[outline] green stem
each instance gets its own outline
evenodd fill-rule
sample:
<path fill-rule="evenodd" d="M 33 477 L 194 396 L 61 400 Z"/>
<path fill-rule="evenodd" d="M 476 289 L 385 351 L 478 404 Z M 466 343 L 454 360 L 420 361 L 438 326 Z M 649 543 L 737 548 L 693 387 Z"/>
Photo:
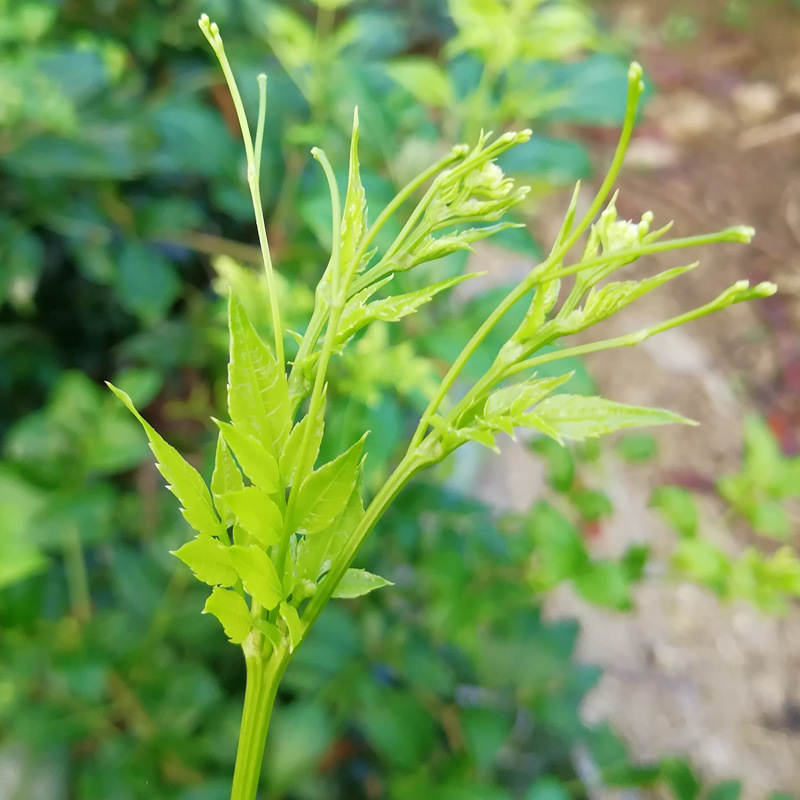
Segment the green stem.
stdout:
<path fill-rule="evenodd" d="M 620 136 L 611 164 L 602 184 L 588 210 L 576 227 L 566 237 L 559 250 L 562 255 L 567 253 L 593 221 L 611 190 L 620 172 L 635 124 L 639 100 L 644 88 L 642 80 L 642 67 L 635 62 L 630 65 L 628 73 L 628 89 L 624 121 Z"/>
<path fill-rule="evenodd" d="M 389 219 L 410 196 L 426 182 L 451 165 L 464 159 L 467 153 L 467 148 L 460 146 L 454 148 L 430 167 L 407 184 L 384 209 L 370 228 L 364 238 L 354 260 L 359 263 L 377 234 Z M 437 191 L 440 184 L 435 181 L 417 205 L 393 243 L 378 263 L 353 283 L 352 292 L 356 293 L 381 277 L 386 272 L 375 272 L 398 251 Z"/>
<path fill-rule="evenodd" d="M 283 341 L 283 330 L 265 221 L 260 191 L 260 165 L 266 104 L 266 76 L 259 74 L 259 107 L 256 138 L 258 153 L 254 147 L 243 102 L 234 76 L 225 52 L 222 40 L 216 23 L 210 23 L 207 16 L 203 15 L 200 20 L 200 27 L 215 52 L 228 86 L 237 116 L 245 148 L 247 167 L 247 180 L 251 195 L 263 264 L 267 279 L 277 360 L 283 369 L 285 360 Z"/>
<path fill-rule="evenodd" d="M 360 547 L 377 522 L 384 514 L 391 503 L 412 477 L 427 465 L 409 448 L 404 457 L 377 493 L 367 508 L 360 522 L 332 563 L 331 568 L 319 585 L 303 614 L 303 620 L 307 633 L 330 599 L 336 587 L 353 561 Z"/>
<path fill-rule="evenodd" d="M 429 403 L 412 438 L 410 449 L 414 449 L 421 443 L 431 419 L 436 412 L 463 368 L 478 347 L 498 322 L 510 309 L 530 288 L 529 281 L 525 280 L 511 291 L 498 305 L 472 337 L 463 349 L 443 379 L 436 393 Z"/>
<path fill-rule="evenodd" d="M 628 264 L 644 256 L 676 250 L 725 242 L 736 243 L 748 243 L 752 236 L 752 229 L 740 226 L 736 226 L 713 233 L 667 240 L 651 244 L 647 244 L 617 252 L 612 252 L 576 263 L 570 266 L 556 270 L 545 276 L 547 281 L 560 279 L 587 270 L 602 266 L 606 266 L 623 258 Z M 547 262 L 543 262 L 542 266 L 537 268 L 537 272 L 544 272 L 542 268 Z"/>
<path fill-rule="evenodd" d="M 719 297 L 701 306 L 677 316 L 634 332 L 609 339 L 554 351 L 527 359 L 510 366 L 503 371 L 503 379 L 507 378 L 522 371 L 550 362 L 562 359 L 620 347 L 633 346 L 664 331 L 677 327 L 707 315 L 727 306 L 731 303 L 723 301 Z"/>
<path fill-rule="evenodd" d="M 266 656 L 258 650 L 245 647 L 246 685 L 244 702 L 231 796 L 231 800 L 255 800 L 257 793 L 267 735 L 278 687 L 289 660 L 285 652 L 276 652 Z"/>

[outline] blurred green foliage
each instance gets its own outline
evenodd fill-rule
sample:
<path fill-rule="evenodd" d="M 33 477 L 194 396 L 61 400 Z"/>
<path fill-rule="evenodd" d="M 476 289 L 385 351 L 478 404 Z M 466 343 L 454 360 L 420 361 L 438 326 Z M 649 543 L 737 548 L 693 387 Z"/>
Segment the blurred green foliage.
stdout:
<path fill-rule="evenodd" d="M 691 491 L 677 486 L 661 486 L 652 494 L 651 502 L 680 537 L 672 557 L 672 565 L 677 575 L 705 586 L 725 600 L 744 600 L 769 613 L 785 613 L 790 602 L 800 596 L 800 558 L 791 544 L 798 531 L 798 502 L 800 498 L 800 457 L 786 457 L 765 420 L 753 415 L 745 419 L 744 448 L 741 468 L 737 473 L 720 477 L 716 481 L 716 488 L 727 516 L 746 523 L 751 533 L 757 535 L 758 541 L 734 554 L 702 537 L 703 524 L 697 498 Z M 770 539 L 784 544 L 776 549 Z"/>
<path fill-rule="evenodd" d="M 220 406 L 227 341 L 222 300 L 227 284 L 252 301 L 251 318 L 265 328 L 262 279 L 246 265 L 257 260 L 247 190 L 230 107 L 195 26 L 203 10 L 225 27 L 227 47 L 254 99 L 256 73 L 268 72 L 269 105 L 262 170 L 270 233 L 281 274 L 281 305 L 288 320 L 304 318 L 313 301 L 307 277 L 319 275 L 329 234 L 327 188 L 305 154 L 311 143 L 324 146 L 338 168 L 344 165 L 352 108 L 357 102 L 363 123 L 362 179 L 377 205 L 445 144 L 481 128 L 531 124 L 535 135 L 504 169 L 524 172 L 540 191 L 588 175 L 589 158 L 574 134 L 579 125 L 616 125 L 622 114 L 626 70 L 586 7 L 576 2 L 453 0 L 448 12 L 439 1 L 281 4 L 254 0 L 0 0 L 0 496 L 0 763 L 13 763 L 10 797 L 93 800 L 216 800 L 226 795 L 235 752 L 243 677 L 237 652 L 219 645 L 215 622 L 199 615 L 203 592 L 167 552 L 185 542 L 184 523 L 164 493 L 133 420 L 98 383 L 110 376 L 207 473 L 212 456 L 201 420 Z M 329 609 L 288 673 L 265 765 L 269 798 L 437 797 L 446 800 L 583 798 L 598 781 L 612 786 L 669 785 L 677 800 L 696 800 L 698 781 L 684 761 L 634 767 L 611 729 L 584 725 L 578 706 L 600 674 L 572 659 L 577 627 L 543 622 L 535 594 L 568 579 L 590 601 L 622 610 L 643 568 L 645 552 L 634 548 L 619 562 L 594 560 L 587 551 L 585 529 L 611 512 L 608 499 L 582 484 L 569 451 L 536 443 L 564 509 L 542 500 L 529 515 L 496 519 L 482 506 L 433 481 L 413 485 L 373 537 L 363 561 L 397 583 L 396 592 Z M 357 347 L 383 352 L 382 370 L 364 373 L 357 358 L 337 361 L 331 378 L 337 453 L 355 429 L 371 428 L 366 488 L 380 485 L 410 408 L 419 410 L 440 360 L 462 345 L 493 298 L 491 291 L 470 300 L 437 305 L 422 321 L 419 352 L 378 326 Z M 503 243 L 523 258 L 539 254 L 530 235 L 510 230 Z M 434 265 L 443 278 L 460 273 L 465 257 L 453 256 Z M 631 458 L 648 458 L 652 449 L 644 438 L 621 444 Z M 591 391 L 592 382 L 576 361 L 571 391 Z M 734 800 L 739 790 L 730 783 L 704 796 Z M 593 771 L 576 770 L 578 750 Z M 56 777 L 45 789 L 36 786 L 43 774 Z"/>

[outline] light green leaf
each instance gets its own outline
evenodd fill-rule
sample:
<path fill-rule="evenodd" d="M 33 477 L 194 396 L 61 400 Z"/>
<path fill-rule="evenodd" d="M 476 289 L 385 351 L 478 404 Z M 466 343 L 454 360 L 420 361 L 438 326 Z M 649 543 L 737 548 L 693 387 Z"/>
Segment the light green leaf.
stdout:
<path fill-rule="evenodd" d="M 176 550 L 170 552 L 185 563 L 199 580 L 213 586 L 217 585 L 229 587 L 235 585 L 237 578 L 237 573 L 231 564 L 227 547 L 216 539 L 205 535 L 201 535 Z"/>
<path fill-rule="evenodd" d="M 228 403 L 230 418 L 233 424 L 253 435 L 276 458 L 283 448 L 291 427 L 291 419 L 287 379 L 269 348 L 260 338 L 250 322 L 241 302 L 231 293 L 229 305 L 230 347 L 230 361 L 228 373 Z"/>
<path fill-rule="evenodd" d="M 588 294 L 584 303 L 581 327 L 575 330 L 580 330 L 605 319 L 656 288 L 696 267 L 698 262 L 690 265 L 666 270 L 650 278 L 639 281 L 612 282 L 599 288 L 593 287 Z"/>
<path fill-rule="evenodd" d="M 332 597 L 337 598 L 350 599 L 365 595 L 381 587 L 394 584 L 390 581 L 364 570 L 356 569 L 348 569 L 334 591 Z"/>
<path fill-rule="evenodd" d="M 580 441 L 630 427 L 678 423 L 692 425 L 696 423 L 670 411 L 626 405 L 603 398 L 568 395 L 560 395 L 544 399 L 531 413 L 525 415 L 526 424 L 543 432 L 559 441 L 563 438 Z"/>
<path fill-rule="evenodd" d="M 531 379 L 492 392 L 486 400 L 482 414 L 465 424 L 466 420 L 462 417 L 458 427 L 451 426 L 438 414 L 431 419 L 431 425 L 440 434 L 444 452 L 451 452 L 467 441 L 475 441 L 496 451 L 497 447 L 495 440 L 496 435 L 501 432 L 513 437 L 516 428 L 531 426 L 531 415 L 526 413 L 527 409 L 539 402 L 548 394 L 572 378 L 572 372 L 555 378 Z"/>
<path fill-rule="evenodd" d="M 290 645 L 289 649 L 291 653 L 301 642 L 305 631 L 305 627 L 300 618 L 297 609 L 291 604 L 283 601 L 280 605 L 280 615 L 286 625 Z"/>
<path fill-rule="evenodd" d="M 333 554 L 341 551 L 344 544 L 356 528 L 364 515 L 364 511 L 361 496 L 361 474 L 359 470 L 354 489 L 345 508 L 335 521 L 324 530 L 313 536 L 300 538 L 297 545 L 296 562 L 297 576 L 300 581 L 315 585 L 320 576 L 329 569 Z"/>
<path fill-rule="evenodd" d="M 253 436 L 234 426 L 212 418 L 219 429 L 227 444 L 232 450 L 243 470 L 254 484 L 268 492 L 274 492 L 279 488 L 280 478 L 279 468 L 274 456 Z"/>
<path fill-rule="evenodd" d="M 168 444 L 138 412 L 127 394 L 108 383 L 109 387 L 128 409 L 141 423 L 148 437 L 151 449 L 156 457 L 159 469 L 168 483 L 168 488 L 178 499 L 182 506 L 182 514 L 190 525 L 196 530 L 209 536 L 225 537 L 226 531 L 215 512 L 210 493 L 200 474 L 181 456 L 175 448 Z"/>
<path fill-rule="evenodd" d="M 649 504 L 659 510 L 666 521 L 675 528 L 680 535 L 685 538 L 694 538 L 698 531 L 699 514 L 694 495 L 686 489 L 676 486 L 665 485 L 656 488 L 650 498 Z"/>
<path fill-rule="evenodd" d="M 240 527 L 247 531 L 257 541 L 265 547 L 277 544 L 280 540 L 283 525 L 281 513 L 278 507 L 266 491 L 256 487 L 248 487 L 243 489 L 223 495 L 223 501 L 235 515 Z"/>
<path fill-rule="evenodd" d="M 404 257 L 391 262 L 393 270 L 397 272 L 405 271 L 423 263 L 439 259 L 456 252 L 463 251 L 473 252 L 472 244 L 506 230 L 520 228 L 520 223 L 502 222 L 496 224 L 462 230 L 436 237 L 428 236 L 412 248 L 404 251 Z M 499 212 L 481 214 L 479 210 L 468 206 L 451 215 L 449 211 L 445 213 L 444 219 L 437 222 L 434 228 L 448 227 L 473 221 L 480 221 L 499 218 Z M 515 203 L 509 201 L 509 208 Z M 476 212 L 472 214 L 467 214 L 471 210 Z"/>
<path fill-rule="evenodd" d="M 293 485 L 296 476 L 297 464 L 305 431 L 310 422 L 307 414 L 300 422 L 295 425 L 290 434 L 280 459 L 280 471 L 284 485 L 288 487 Z M 324 429 L 325 399 L 325 392 L 323 392 L 323 398 L 310 435 L 309 450 L 309 463 L 313 466 L 318 456 Z"/>
<path fill-rule="evenodd" d="M 218 437 L 215 459 L 215 465 L 211 480 L 211 490 L 216 508 L 226 527 L 233 525 L 235 517 L 232 511 L 228 508 L 223 496 L 231 492 L 241 490 L 244 486 L 242 475 L 229 450 L 221 433 Z"/>
<path fill-rule="evenodd" d="M 297 505 L 298 511 L 296 524 L 292 525 L 296 532 L 309 535 L 320 532 L 329 526 L 343 510 L 356 486 L 365 434 L 358 442 L 334 460 L 324 465 L 312 473 L 304 480 L 299 492 Z"/>
<path fill-rule="evenodd" d="M 245 590 L 261 605 L 266 609 L 270 610 L 277 606 L 283 598 L 283 590 L 274 565 L 266 553 L 256 545 L 247 546 L 233 545 L 230 549 L 230 560 L 240 577 Z"/>
<path fill-rule="evenodd" d="M 283 642 L 283 637 L 275 624 L 271 623 L 264 619 L 259 619 L 254 621 L 255 628 L 264 635 L 266 640 L 270 643 L 273 649 L 276 650 L 280 647 Z"/>
<path fill-rule="evenodd" d="M 696 582 L 709 587 L 719 594 L 725 594 L 731 569 L 731 562 L 722 550 L 703 538 L 688 538 L 681 541 L 673 554 L 672 559 L 673 568 L 683 577 L 687 577 Z"/>
<path fill-rule="evenodd" d="M 247 637 L 251 629 L 252 622 L 247 604 L 241 595 L 229 589 L 224 589 L 216 587 L 206 601 L 202 614 L 211 613 L 219 620 L 231 642 L 241 644 Z"/>
<path fill-rule="evenodd" d="M 424 105 L 436 108 L 447 108 L 453 104 L 453 90 L 446 72 L 437 64 L 428 58 L 420 57 L 409 57 L 386 64 L 386 70 L 390 77 L 412 95 L 416 100 Z"/>
<path fill-rule="evenodd" d="M 361 182 L 358 157 L 358 143 L 359 125 L 358 110 L 356 106 L 354 114 L 349 161 L 349 170 L 348 183 L 341 225 L 340 254 L 342 274 L 346 276 L 345 287 L 351 277 L 361 265 L 353 263 L 366 230 L 366 200 L 364 188 Z"/>
<path fill-rule="evenodd" d="M 366 305 L 358 302 L 358 296 L 348 303 L 341 321 L 336 343 L 337 347 L 342 347 L 356 332 L 372 322 L 378 320 L 389 322 L 395 322 L 415 312 L 419 307 L 428 302 L 437 294 L 479 274 L 478 273 L 457 276 L 441 281 L 419 290 L 379 300 Z M 373 286 L 364 291 L 372 292 Z"/>
<path fill-rule="evenodd" d="M 547 316 L 554 307 L 560 295 L 561 281 L 557 279 L 542 284 L 537 287 L 526 315 L 513 337 L 514 342 L 525 342 L 540 333 Z"/>
<path fill-rule="evenodd" d="M 515 418 L 522 414 L 572 377 L 572 372 L 561 376 L 538 379 L 534 377 L 508 387 L 502 388 L 491 393 L 486 400 L 483 413 L 483 417 L 490 422 L 496 417 L 503 416 Z"/>

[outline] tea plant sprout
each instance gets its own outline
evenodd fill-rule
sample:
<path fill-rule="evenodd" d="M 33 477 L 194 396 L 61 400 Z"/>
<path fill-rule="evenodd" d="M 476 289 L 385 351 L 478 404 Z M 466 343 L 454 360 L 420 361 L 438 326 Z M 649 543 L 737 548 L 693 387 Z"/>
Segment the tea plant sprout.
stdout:
<path fill-rule="evenodd" d="M 613 273 L 647 255 L 720 242 L 750 242 L 752 228 L 734 227 L 703 236 L 665 239 L 669 226 L 651 232 L 652 214 L 646 213 L 639 222 L 619 220 L 611 193 L 632 132 L 643 84 L 639 64 L 629 67 L 626 119 L 609 171 L 584 216 L 577 218 L 578 186 L 552 250 L 495 308 L 458 355 L 428 403 L 402 459 L 364 509 L 360 487 L 365 435 L 331 462 L 316 465 L 325 426 L 327 374 L 330 361 L 373 321 L 397 322 L 470 275 L 439 281 L 416 291 L 392 295 L 393 277 L 512 226 L 502 217 L 525 198 L 527 187 L 519 187 L 495 164 L 497 156 L 529 138 L 530 131 L 480 136 L 475 146 L 457 145 L 406 186 L 369 226 L 366 195 L 359 176 L 357 111 L 354 115 L 346 195 L 340 198 L 332 166 L 321 149 L 311 150 L 330 185 L 333 250 L 316 290 L 316 305 L 303 335 L 282 329 L 259 189 L 261 147 L 266 116 L 266 78 L 259 76 L 259 105 L 254 139 L 217 26 L 204 15 L 199 24 L 220 62 L 234 102 L 245 146 L 248 180 L 267 279 L 274 337 L 272 347 L 260 339 L 239 298 L 231 294 L 229 305 L 228 421 L 214 420 L 219 432 L 210 486 L 141 416 L 123 391 L 110 387 L 144 426 L 159 467 L 196 536 L 174 552 L 211 591 L 203 611 L 217 617 L 229 639 L 244 650 L 247 683 L 231 800 L 256 798 L 267 731 L 280 680 L 294 654 L 331 598 L 356 598 L 390 582 L 351 565 L 360 547 L 398 493 L 418 472 L 442 460 L 468 440 L 495 447 L 496 435 L 524 427 L 558 440 L 580 440 L 635 426 L 690 422 L 673 412 L 625 405 L 608 399 L 555 393 L 571 376 L 539 378 L 534 371 L 540 364 L 574 355 L 636 344 L 653 335 L 741 301 L 773 294 L 774 284 L 738 282 L 699 308 L 620 337 L 543 352 L 541 348 L 585 329 L 697 265 L 674 268 L 642 280 L 606 281 Z M 482 378 L 457 399 L 452 390 L 468 359 L 512 306 L 527 297 L 530 303 L 525 317 Z M 374 245 L 378 232 L 424 188 L 424 192 L 391 245 L 382 253 Z M 287 365 L 283 339 L 288 333 L 298 341 L 296 356 Z M 576 259 L 571 253 L 583 240 L 583 249 Z"/>

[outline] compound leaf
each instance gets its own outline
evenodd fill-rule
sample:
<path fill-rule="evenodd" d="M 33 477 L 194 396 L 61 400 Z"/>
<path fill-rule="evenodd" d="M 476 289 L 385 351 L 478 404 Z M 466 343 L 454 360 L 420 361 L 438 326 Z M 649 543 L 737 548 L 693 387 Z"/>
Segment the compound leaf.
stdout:
<path fill-rule="evenodd" d="M 241 644 L 247 637 L 250 631 L 252 622 L 247 604 L 242 596 L 234 591 L 216 587 L 206 601 L 202 614 L 211 613 L 219 620 L 231 642 Z"/>
<path fill-rule="evenodd" d="M 230 561 L 228 548 L 216 539 L 205 535 L 201 535 L 176 550 L 170 552 L 184 562 L 199 580 L 212 586 L 233 586 L 237 579 L 237 574 Z"/>
<path fill-rule="evenodd" d="M 270 610 L 276 607 L 283 598 L 283 590 L 274 565 L 266 553 L 258 547 L 253 545 L 248 546 L 234 545 L 230 547 L 230 560 L 242 581 L 244 588 L 253 598 L 257 602 L 266 609 Z"/>
<path fill-rule="evenodd" d="M 483 417 L 490 423 L 493 418 L 504 416 L 515 418 L 543 399 L 554 390 L 565 383 L 572 377 L 572 372 L 561 376 L 540 379 L 532 378 L 511 386 L 499 389 L 491 393 L 487 399 L 484 408 Z"/>
<path fill-rule="evenodd" d="M 157 460 L 158 468 L 168 483 L 168 488 L 178 499 L 182 506 L 182 514 L 190 525 L 196 530 L 209 536 L 225 536 L 225 529 L 216 514 L 209 491 L 201 476 L 178 452 L 175 448 L 168 444 L 142 416 L 136 409 L 128 394 L 108 383 L 109 387 L 143 426 L 149 440 L 151 449 Z"/>
<path fill-rule="evenodd" d="M 594 287 L 587 296 L 584 304 L 582 318 L 582 327 L 587 327 L 607 318 L 644 295 L 673 279 L 696 267 L 697 263 L 667 270 L 647 279 L 635 281 L 612 282 L 599 288 Z"/>

